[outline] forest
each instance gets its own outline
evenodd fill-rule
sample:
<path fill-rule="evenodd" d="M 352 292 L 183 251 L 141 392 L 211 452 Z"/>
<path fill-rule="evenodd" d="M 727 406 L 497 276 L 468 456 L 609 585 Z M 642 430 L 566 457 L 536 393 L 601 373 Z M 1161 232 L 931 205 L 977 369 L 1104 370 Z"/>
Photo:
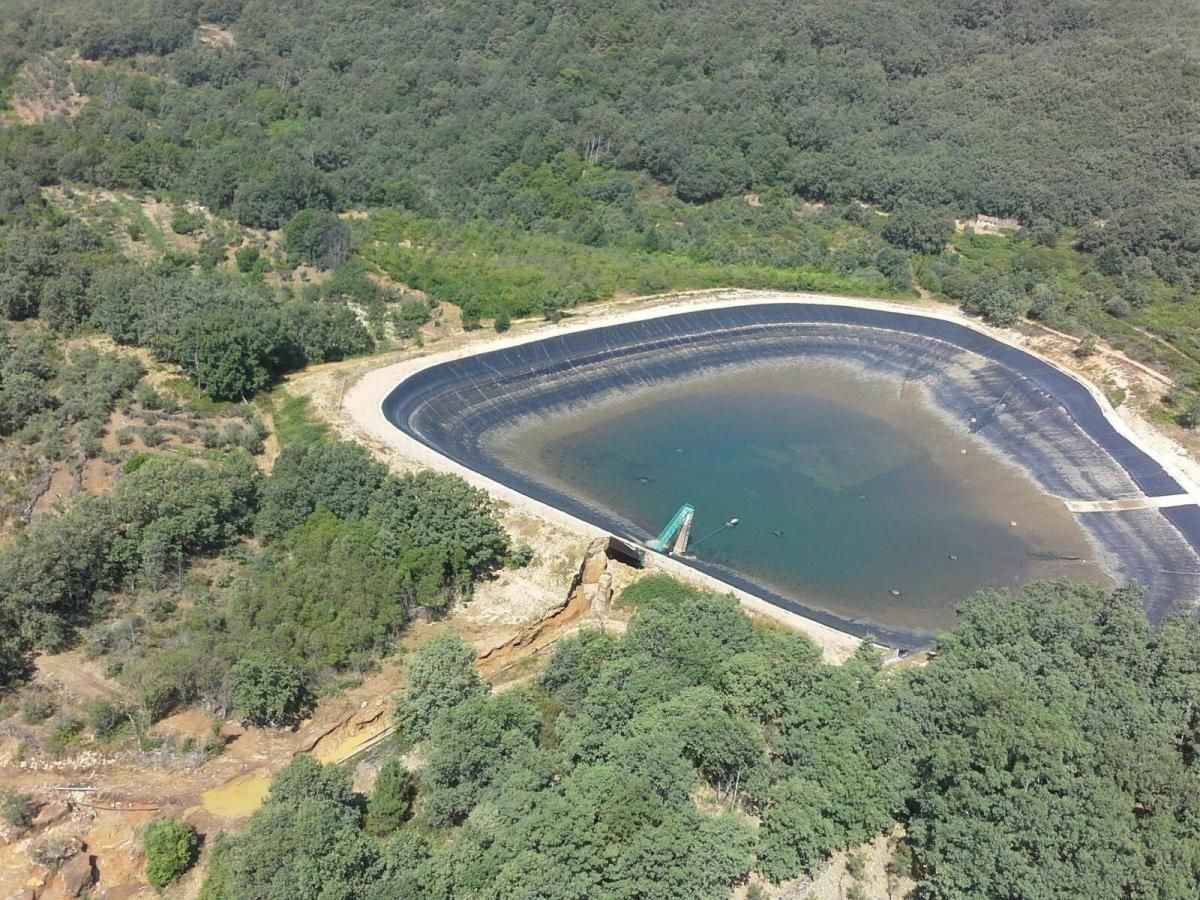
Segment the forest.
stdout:
<path fill-rule="evenodd" d="M 0 689 L 28 677 L 30 654 L 84 644 L 88 656 L 104 660 L 135 698 L 136 725 L 147 726 L 174 710 L 195 704 L 217 714 L 273 726 L 292 723 L 339 673 L 361 672 L 389 651 L 418 606 L 441 612 L 469 593 L 475 580 L 521 556 L 496 520 L 488 497 L 454 477 L 430 473 L 393 477 L 359 445 L 316 440 L 287 446 L 266 478 L 243 449 L 217 450 L 195 461 L 149 452 L 131 456 L 115 489 L 107 495 L 80 495 L 57 515 L 38 518 L 0 548 Z M 225 573 L 214 579 L 201 574 L 206 563 Z M 256 550 L 246 543 L 252 535 L 262 547 Z"/>
<path fill-rule="evenodd" d="M 125 198 L 151 195 L 180 208 L 172 227 L 198 237 L 194 253 L 166 252 L 166 263 L 186 274 L 218 270 L 264 294 L 263 272 L 354 267 L 338 292 L 291 284 L 320 309 L 250 310 L 261 344 L 249 349 L 246 335 L 220 335 L 241 372 L 199 374 L 208 391 L 232 397 L 303 361 L 361 352 L 369 343 L 337 310 L 378 303 L 378 284 L 352 275 L 364 269 L 462 308 L 468 326 L 532 315 L 555 318 L 576 304 L 617 294 L 724 286 L 806 289 L 875 296 L 914 296 L 918 288 L 1005 326 L 1027 317 L 1082 334 L 1093 333 L 1174 373 L 1185 404 L 1200 378 L 1196 285 L 1200 284 L 1200 156 L 1191 127 L 1200 109 L 1196 19 L 1167 4 L 1127 6 L 1090 0 L 924 0 L 901 8 L 876 0 L 646 5 L 613 0 L 583 7 L 530 4 L 303 3 L 287 7 L 251 0 L 2 0 L 0 98 L 8 107 L 0 133 L 3 270 L 0 301 L 10 319 L 40 316 L 57 327 L 112 329 L 89 285 L 112 248 L 71 246 L 71 266 L 45 266 L 22 238 L 60 225 L 61 205 L 46 199 L 49 185 Z M 162 243 L 134 218 L 109 223 L 117 245 Z M 153 325 L 139 338 L 165 358 L 187 358 L 183 348 Z M 980 213 L 1012 223 L 1001 236 L 955 232 Z M 286 231 L 286 247 L 273 254 L 245 238 L 245 230 Z M 249 310 L 246 292 L 226 284 L 222 310 Z M 319 332 L 297 352 L 288 321 Z"/>
<path fill-rule="evenodd" d="M 489 496 L 448 474 L 393 472 L 362 446 L 337 439 L 280 381 L 304 368 L 386 350 L 414 350 L 448 322 L 505 331 L 520 319 L 557 322 L 591 301 L 725 286 L 952 303 L 998 327 L 1051 328 L 1106 342 L 1170 375 L 1159 413 L 1190 429 L 1200 425 L 1200 23 L 1185 5 L 1066 0 L 854 0 L 532 3 L 209 0 L 0 0 L 0 729 L 41 761 L 83 752 L 154 754 L 200 766 L 223 753 L 222 723 L 279 734 L 367 675 L 399 659 L 405 675 L 373 786 L 356 791 L 347 772 L 302 755 L 276 775 L 266 802 L 239 833 L 198 835 L 190 824 L 159 818 L 141 833 L 147 882 L 167 892 L 202 856 L 204 900 L 323 898 L 591 898 L 760 897 L 878 839 L 888 846 L 888 888 L 914 885 L 917 900 L 1068 897 L 1173 900 L 1200 896 L 1200 621 L 1177 617 L 1151 629 L 1135 588 L 1044 583 L 968 597 L 927 665 L 885 665 L 871 646 L 833 666 L 804 638 L 752 621 L 733 601 L 650 575 L 624 591 L 627 631 L 581 630 L 517 684 L 497 692 L 477 673 L 473 650 L 449 632 L 400 653 L 416 619 L 442 619 L 487 581 L 530 564 L 532 554 Z M 71 704 L 34 681 L 39 654 L 75 653 L 120 688 L 120 697 Z M 152 728 L 182 710 L 212 717 L 212 735 L 172 745 Z M 35 822 L 33 798 L 0 790 L 0 819 L 15 829 Z M 848 862 L 847 900 L 867 896 Z"/>
<path fill-rule="evenodd" d="M 1195 751 L 1200 732 L 1200 628 L 1193 617 L 1174 619 L 1152 634 L 1133 592 L 1043 582 L 1015 594 L 980 594 L 963 603 L 960 625 L 939 641 L 936 658 L 926 667 L 892 674 L 869 648 L 841 666 L 822 665 L 818 650 L 801 636 L 755 626 L 731 598 L 706 596 L 659 575 L 639 582 L 622 599 L 638 609 L 619 641 L 593 629 L 561 643 L 535 683 L 493 695 L 474 671 L 472 651 L 453 636 L 433 640 L 409 657 L 407 685 L 394 710 L 402 738 L 367 797 L 352 791 L 346 772 L 300 756 L 276 777 L 266 802 L 239 836 L 218 838 L 202 897 L 211 900 L 313 896 L 333 898 L 717 898 L 758 872 L 751 890 L 816 870 L 828 855 L 880 834 L 893 834 L 892 874 L 915 877 L 920 898 L 1048 897 L 1187 898 L 1200 888 Z M 416 771 L 399 754 L 415 741 L 420 749 Z"/>

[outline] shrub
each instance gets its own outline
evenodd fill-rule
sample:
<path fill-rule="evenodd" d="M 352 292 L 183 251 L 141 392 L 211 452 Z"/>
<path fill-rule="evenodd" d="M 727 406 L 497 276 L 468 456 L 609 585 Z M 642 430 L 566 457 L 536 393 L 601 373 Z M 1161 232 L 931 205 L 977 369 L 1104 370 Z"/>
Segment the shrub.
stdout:
<path fill-rule="evenodd" d="M 122 467 L 125 474 L 131 474 L 137 471 L 147 462 L 151 459 L 151 455 L 146 453 L 136 453 L 127 460 Z"/>
<path fill-rule="evenodd" d="M 57 871 L 63 862 L 75 855 L 79 849 L 79 842 L 77 838 L 67 837 L 56 837 L 32 846 L 29 852 L 30 859 L 35 863 Z"/>
<path fill-rule="evenodd" d="M 164 430 L 160 426 L 152 425 L 141 428 L 140 432 L 142 439 L 146 446 L 151 447 L 157 447 L 165 443 L 167 436 Z"/>
<path fill-rule="evenodd" d="M 394 757 L 382 767 L 368 804 L 367 813 L 367 829 L 377 836 L 385 836 L 397 830 L 410 816 L 416 788 L 412 774 L 407 770 L 400 759 Z"/>
<path fill-rule="evenodd" d="M 280 660 L 270 657 L 243 659 L 234 666 L 231 673 L 234 680 L 233 695 L 236 712 L 243 720 L 256 725 L 276 726 L 289 724 L 297 720 L 307 703 L 307 695 L 302 674 L 295 668 Z"/>
<path fill-rule="evenodd" d="M 74 717 L 67 717 L 53 726 L 46 743 L 47 749 L 53 756 L 61 756 L 67 748 L 74 744 L 84 729 L 84 722 Z"/>
<path fill-rule="evenodd" d="M 135 399 L 145 410 L 158 410 L 162 409 L 163 399 L 153 386 L 147 383 L 141 383 L 135 391 Z"/>
<path fill-rule="evenodd" d="M 488 694 L 488 687 L 475 669 L 475 652 L 456 635 L 444 634 L 436 637 L 415 652 L 407 664 L 405 690 L 398 702 L 395 714 L 395 722 L 405 738 L 412 742 L 426 736 L 433 721 L 439 714 L 457 705 L 470 697 Z"/>
<path fill-rule="evenodd" d="M 9 825 L 15 827 L 27 827 L 33 822 L 35 813 L 35 805 L 30 795 L 11 791 L 5 791 L 0 796 L 0 818 Z"/>
<path fill-rule="evenodd" d="M 52 698 L 45 691 L 34 691 L 25 698 L 21 705 L 21 713 L 23 721 L 29 725 L 35 725 L 44 722 L 54 714 L 56 707 Z"/>
<path fill-rule="evenodd" d="M 862 850 L 849 855 L 846 862 L 846 870 L 854 879 L 861 879 L 866 869 L 866 857 Z"/>
<path fill-rule="evenodd" d="M 235 251 L 235 259 L 239 271 L 245 274 L 250 273 L 255 267 L 259 261 L 261 254 L 257 247 L 251 246 L 244 246 Z"/>
<path fill-rule="evenodd" d="M 107 737 L 119 730 L 126 720 L 124 708 L 118 703 L 103 699 L 96 699 L 86 703 L 83 708 L 88 726 L 97 737 Z"/>
<path fill-rule="evenodd" d="M 1190 430 L 1200 426 L 1200 399 L 1191 403 L 1176 415 L 1176 421 L 1180 426 Z"/>
<path fill-rule="evenodd" d="M 513 569 L 521 569 L 531 564 L 535 555 L 533 548 L 527 543 L 521 542 L 512 546 L 504 561 L 506 566 Z"/>
<path fill-rule="evenodd" d="M 199 843 L 196 831 L 189 825 L 174 819 L 164 819 L 149 823 L 143 835 L 146 863 L 146 876 L 152 886 L 161 889 L 190 869 L 197 859 Z"/>
<path fill-rule="evenodd" d="M 171 224 L 172 229 L 176 234 L 185 235 L 191 235 L 204 228 L 206 221 L 203 215 L 180 208 L 174 215 Z"/>

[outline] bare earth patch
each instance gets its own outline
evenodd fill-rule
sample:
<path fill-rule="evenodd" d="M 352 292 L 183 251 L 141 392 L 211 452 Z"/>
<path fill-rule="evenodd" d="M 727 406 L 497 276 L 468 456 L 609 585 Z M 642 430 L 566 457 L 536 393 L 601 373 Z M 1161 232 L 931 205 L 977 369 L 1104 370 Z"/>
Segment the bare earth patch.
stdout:
<path fill-rule="evenodd" d="M 26 63 L 17 71 L 16 84 L 9 105 L 17 120 L 24 124 L 37 124 L 58 119 L 74 117 L 88 101 L 88 97 L 76 90 L 65 61 L 44 56 Z"/>
<path fill-rule="evenodd" d="M 214 23 L 200 23 L 196 31 L 196 40 L 202 44 L 215 48 L 228 48 L 236 45 L 236 40 L 232 32 Z"/>
<path fill-rule="evenodd" d="M 857 886 L 862 896 L 871 900 L 898 900 L 911 896 L 917 885 L 911 878 L 889 872 L 888 865 L 893 856 L 892 840 L 901 836 L 904 832 L 898 826 L 891 836 L 882 835 L 851 851 L 842 851 L 833 855 L 822 869 L 812 876 L 795 879 L 775 886 L 758 881 L 759 888 L 773 900 L 845 900 L 851 889 Z M 732 900 L 745 900 L 749 886 L 735 889 Z M 851 874 L 848 864 L 852 857 L 856 858 L 853 868 L 859 871 L 858 878 Z"/>

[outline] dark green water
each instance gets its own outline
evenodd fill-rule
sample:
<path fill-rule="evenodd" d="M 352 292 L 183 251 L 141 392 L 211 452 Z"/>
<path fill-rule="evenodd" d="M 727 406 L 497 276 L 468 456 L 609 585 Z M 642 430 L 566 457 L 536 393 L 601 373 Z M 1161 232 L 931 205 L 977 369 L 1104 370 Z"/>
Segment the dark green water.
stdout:
<path fill-rule="evenodd" d="M 1059 501 L 1043 496 L 1027 477 L 984 451 L 981 442 L 954 429 L 928 409 L 911 389 L 906 398 L 893 383 L 864 381 L 844 370 L 800 367 L 710 378 L 573 414 L 525 430 L 506 441 L 511 460 L 656 534 L 684 501 L 697 507 L 691 553 L 731 568 L 798 600 L 848 616 L 905 628 L 934 629 L 953 624 L 953 604 L 974 590 L 1052 576 L 1103 578 L 1096 565 L 1056 557 L 1088 557 L 1092 552 L 1080 529 Z M 739 517 L 739 525 L 695 543 L 731 517 Z"/>

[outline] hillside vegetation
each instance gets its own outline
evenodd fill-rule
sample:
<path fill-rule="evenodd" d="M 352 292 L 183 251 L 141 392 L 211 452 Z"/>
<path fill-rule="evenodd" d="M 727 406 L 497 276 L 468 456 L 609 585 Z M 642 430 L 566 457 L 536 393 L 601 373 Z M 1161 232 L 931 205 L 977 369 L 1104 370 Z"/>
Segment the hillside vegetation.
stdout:
<path fill-rule="evenodd" d="M 951 900 L 992 897 L 1188 898 L 1200 888 L 1195 824 L 1200 811 L 1195 765 L 1200 683 L 1200 631 L 1194 618 L 1174 619 L 1152 636 L 1134 593 L 1040 583 L 1016 595 L 984 593 L 965 602 L 960 626 L 941 640 L 933 663 L 898 675 L 882 670 L 870 649 L 841 666 L 821 665 L 819 651 L 799 636 L 755 627 L 731 598 L 703 596 L 659 576 L 636 584 L 623 599 L 640 607 L 621 641 L 592 630 L 562 642 L 537 684 L 492 695 L 474 673 L 471 650 L 454 639 L 434 641 L 414 655 L 396 717 L 405 739 L 422 741 L 414 772 L 391 758 L 364 804 L 342 772 L 301 757 L 276 778 L 267 802 L 240 836 L 218 843 L 203 898 L 274 900 L 299 895 L 346 898 L 720 898 L 752 873 L 775 882 L 817 870 L 828 855 L 903 824 L 908 837 L 894 846 L 890 873 L 916 876 L 918 897 Z M 848 896 L 867 896 L 854 882 Z"/>
<path fill-rule="evenodd" d="M 1200 25 L 1179 6 L 1111 4 L 1094 0 L 919 0 L 901 7 L 878 0 L 673 4 L 600 3 L 587 5 L 338 2 L 281 6 L 256 0 L 1 0 L 0 79 L 12 110 L 0 135 L 0 161 L 11 174 L 0 193 L 0 214 L 23 232 L 27 218 L 45 220 L 43 187 L 63 183 L 138 197 L 148 192 L 203 211 L 180 213 L 172 227 L 196 236 L 195 252 L 166 254 L 177 268 L 239 268 L 250 281 L 303 264 L 326 270 L 362 263 L 430 296 L 462 305 L 466 324 L 560 311 L 609 294 L 729 285 L 910 297 L 917 284 L 1001 325 L 1029 315 L 1070 331 L 1095 332 L 1173 371 L 1186 391 L 1199 376 L 1200 157 L 1191 128 L 1200 113 Z M 0 234 L 11 274 L 0 290 L 9 317 L 42 315 L 62 328 L 89 322 L 98 302 L 87 289 L 97 253 L 65 270 L 24 261 L 18 235 Z M 305 289 L 323 312 L 303 314 L 337 335 L 303 351 L 268 341 L 245 376 L 210 381 L 217 393 L 255 390 L 264 376 L 303 362 L 362 351 L 369 341 L 331 311 L 347 299 L 358 308 L 378 303 L 376 283 L 345 277 L 340 290 Z M 1020 232 L 952 239 L 954 222 L 979 213 L 1017 220 Z M 109 217 L 120 241 L 160 242 L 133 206 L 125 219 Z M 273 254 L 245 229 L 286 230 L 286 248 Z M 350 207 L 387 213 L 348 221 L 332 214 Z M 46 274 L 72 299 L 41 296 Z M 1175 344 L 1182 354 L 1165 353 L 1143 330 Z"/>
<path fill-rule="evenodd" d="M 442 617 L 502 569 L 530 564 L 487 495 L 449 474 L 393 474 L 363 447 L 340 441 L 274 385 L 302 367 L 437 339 L 453 327 L 506 329 L 520 316 L 557 321 L 581 304 L 614 296 L 729 286 L 952 302 L 1000 327 L 1033 322 L 1105 339 L 1171 374 L 1165 416 L 1200 425 L 1200 20 L 1185 3 L 1119 4 L 1097 0 L 776 0 L 634 3 L 192 0 L 0 0 L 0 725 L 25 778 L 85 748 L 97 779 L 118 755 L 193 772 L 224 750 L 223 724 L 285 730 L 396 652 L 413 619 Z M 205 900 L 726 897 L 816 873 L 832 855 L 887 835 L 891 884 L 925 900 L 1082 897 L 1109 900 L 1183 900 L 1200 895 L 1200 620 L 1176 617 L 1151 630 L 1136 591 L 1053 583 L 968 598 L 930 665 L 884 668 L 870 647 L 833 667 L 802 637 L 753 624 L 734 603 L 650 576 L 623 596 L 635 614 L 622 638 L 585 629 L 495 694 L 476 672 L 472 650 L 448 632 L 413 650 L 373 788 L 359 794 L 346 773 L 301 756 L 276 778 L 266 803 L 239 835 L 203 835 Z M 163 818 L 141 833 L 148 882 L 167 890 L 202 854 L 198 824 Z M 41 653 L 103 685 L 87 700 L 35 673 Z M 6 828 L 37 830 L 40 798 L 7 790 L 0 799 Z M 157 736 L 150 726 L 182 710 L 212 715 L 211 733 Z M 867 892 L 847 862 L 847 898 Z"/>

